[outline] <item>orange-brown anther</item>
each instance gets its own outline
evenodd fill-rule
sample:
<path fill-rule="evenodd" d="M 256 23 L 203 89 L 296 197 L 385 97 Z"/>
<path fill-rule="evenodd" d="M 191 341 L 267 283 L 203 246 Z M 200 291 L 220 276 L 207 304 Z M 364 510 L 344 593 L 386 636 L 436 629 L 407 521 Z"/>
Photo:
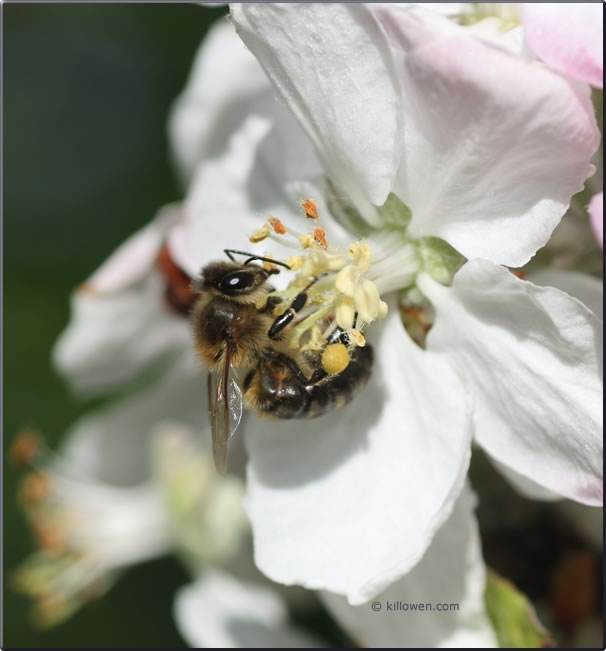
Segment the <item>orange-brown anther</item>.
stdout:
<path fill-rule="evenodd" d="M 286 233 L 286 228 L 282 222 L 278 218 L 274 217 L 268 217 L 268 221 L 274 230 L 275 234 L 282 235 Z"/>
<path fill-rule="evenodd" d="M 22 481 L 20 487 L 20 495 L 27 503 L 37 502 L 41 501 L 48 497 L 50 490 L 51 482 L 48 475 L 40 472 L 34 471 L 25 476 Z"/>
<path fill-rule="evenodd" d="M 326 249 L 328 248 L 328 244 L 325 231 L 322 227 L 314 228 L 313 233 L 314 240 L 323 248 Z"/>
<path fill-rule="evenodd" d="M 84 294 L 93 295 L 97 293 L 97 290 L 92 283 L 84 282 L 77 286 L 75 291 L 80 294 Z"/>
<path fill-rule="evenodd" d="M 65 539 L 60 530 L 56 527 L 38 523 L 34 523 L 33 530 L 36 540 L 39 546 L 46 551 L 58 554 L 64 552 L 66 548 Z"/>
<path fill-rule="evenodd" d="M 514 276 L 515 276 L 520 279 L 525 280 L 527 277 L 527 273 L 521 270 L 513 270 L 512 272 Z"/>
<path fill-rule="evenodd" d="M 307 218 L 315 220 L 319 218 L 317 207 L 314 201 L 308 198 L 303 201 L 301 205 L 305 212 Z"/>
<path fill-rule="evenodd" d="M 10 449 L 9 456 L 11 463 L 17 466 L 28 466 L 32 464 L 38 455 L 41 447 L 41 438 L 40 433 L 34 430 L 24 429 L 17 434 Z"/>

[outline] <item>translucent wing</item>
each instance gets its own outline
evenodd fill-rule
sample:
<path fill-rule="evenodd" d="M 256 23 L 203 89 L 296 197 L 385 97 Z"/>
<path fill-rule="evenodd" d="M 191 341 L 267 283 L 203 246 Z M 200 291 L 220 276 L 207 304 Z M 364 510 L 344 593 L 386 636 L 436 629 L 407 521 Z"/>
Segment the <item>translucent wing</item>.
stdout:
<path fill-rule="evenodd" d="M 231 373 L 231 349 L 228 344 L 225 355 L 223 365 L 217 372 L 209 372 L 208 377 L 208 400 L 214 462 L 218 472 L 224 475 L 227 465 L 228 441 L 239 425 L 242 415 L 242 395 L 241 390 Z"/>

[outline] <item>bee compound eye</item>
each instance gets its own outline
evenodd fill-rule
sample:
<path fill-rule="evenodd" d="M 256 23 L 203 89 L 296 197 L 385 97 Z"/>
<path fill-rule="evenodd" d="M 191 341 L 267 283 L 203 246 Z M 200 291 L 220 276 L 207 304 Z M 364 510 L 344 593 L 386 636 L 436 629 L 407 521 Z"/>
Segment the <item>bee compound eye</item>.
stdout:
<path fill-rule="evenodd" d="M 238 271 L 224 275 L 219 282 L 219 290 L 226 294 L 238 294 L 250 290 L 255 285 L 255 276 L 251 273 Z"/>

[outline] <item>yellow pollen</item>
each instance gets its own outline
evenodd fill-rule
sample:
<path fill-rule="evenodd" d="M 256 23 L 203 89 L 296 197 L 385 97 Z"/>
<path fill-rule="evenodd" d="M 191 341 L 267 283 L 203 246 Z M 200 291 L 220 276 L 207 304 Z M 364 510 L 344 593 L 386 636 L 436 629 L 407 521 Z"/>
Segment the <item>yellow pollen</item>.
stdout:
<path fill-rule="evenodd" d="M 267 253 L 262 257 L 268 258 L 268 260 L 264 260 L 262 265 L 265 270 L 270 271 L 276 268 L 276 265 L 272 262 L 270 261 L 274 259 L 272 255 L 268 253 Z"/>
<path fill-rule="evenodd" d="M 364 347 L 366 344 L 366 340 L 362 333 L 357 329 L 350 329 L 347 333 L 350 338 L 356 346 L 360 347 Z"/>
<path fill-rule="evenodd" d="M 346 369 L 350 361 L 350 356 L 346 346 L 342 343 L 333 343 L 335 344 L 330 344 L 324 349 L 321 360 L 323 369 L 330 375 L 334 375 L 340 373 Z"/>
<path fill-rule="evenodd" d="M 262 241 L 266 239 L 270 234 L 270 230 L 269 226 L 266 222 L 264 225 L 254 231 L 249 237 L 249 241 L 253 243 L 257 243 Z"/>
<path fill-rule="evenodd" d="M 299 239 L 299 241 L 301 245 L 304 249 L 308 249 L 312 247 L 315 241 L 313 235 L 309 234 L 303 234 Z"/>
<path fill-rule="evenodd" d="M 303 201 L 301 205 L 305 212 L 307 218 L 315 220 L 319 218 L 317 207 L 314 201 L 308 198 Z"/>
<path fill-rule="evenodd" d="M 292 271 L 297 271 L 301 269 L 303 265 L 303 258 L 299 256 L 295 256 L 297 257 L 291 257 L 286 260 L 286 264 L 289 266 Z"/>

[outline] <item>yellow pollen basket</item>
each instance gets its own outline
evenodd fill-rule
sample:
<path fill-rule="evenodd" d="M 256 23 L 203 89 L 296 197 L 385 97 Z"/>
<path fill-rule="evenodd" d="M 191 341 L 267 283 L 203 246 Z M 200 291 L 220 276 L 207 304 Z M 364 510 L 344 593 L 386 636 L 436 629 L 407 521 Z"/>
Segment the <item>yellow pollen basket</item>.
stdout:
<path fill-rule="evenodd" d="M 342 372 L 348 367 L 350 360 L 350 355 L 346 346 L 342 343 L 336 343 L 327 345 L 322 354 L 321 362 L 324 370 L 330 375 L 334 375 Z"/>

